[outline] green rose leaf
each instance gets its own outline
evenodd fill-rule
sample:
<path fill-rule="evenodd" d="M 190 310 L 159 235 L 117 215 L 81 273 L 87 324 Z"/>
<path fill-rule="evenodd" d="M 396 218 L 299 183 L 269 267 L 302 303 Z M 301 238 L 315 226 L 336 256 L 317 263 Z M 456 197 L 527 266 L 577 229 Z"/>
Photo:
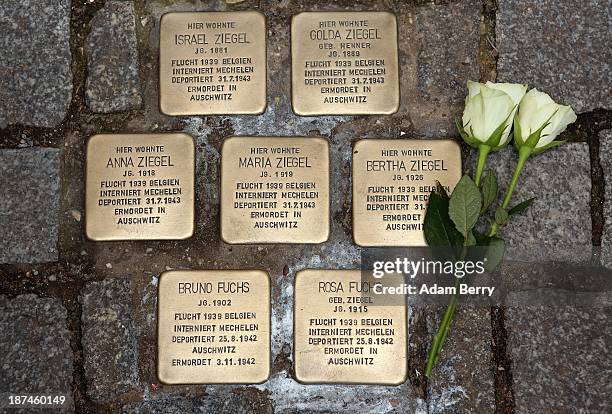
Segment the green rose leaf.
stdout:
<path fill-rule="evenodd" d="M 467 246 L 474 246 L 478 243 L 477 242 L 473 233 L 471 230 L 468 234 L 468 235 L 466 243 Z"/>
<path fill-rule="evenodd" d="M 499 264 L 503 258 L 504 253 L 505 249 L 505 244 L 504 240 L 500 238 L 495 236 L 491 237 L 483 235 L 476 233 L 475 236 L 478 246 L 485 248 L 484 257 L 481 259 L 486 259 L 484 267 L 489 272 L 493 271 Z"/>
<path fill-rule="evenodd" d="M 449 199 L 445 192 L 438 192 L 432 191 L 430 195 L 427 209 L 424 220 L 424 232 L 425 238 L 429 246 L 448 246 L 455 247 L 462 246 L 464 241 L 462 235 L 458 232 L 449 216 Z"/>
<path fill-rule="evenodd" d="M 513 207 L 508 211 L 508 215 L 511 216 L 522 213 L 523 212 L 527 210 L 535 200 L 536 198 L 534 197 L 529 199 L 528 199 L 518 204 Z"/>
<path fill-rule="evenodd" d="M 509 218 L 509 214 L 506 210 L 501 207 L 500 207 L 496 209 L 495 214 L 495 222 L 500 226 L 502 226 L 506 224 Z"/>
<path fill-rule="evenodd" d="M 504 133 L 507 128 L 510 128 L 511 125 L 508 122 L 509 118 L 514 112 L 514 107 L 513 110 L 509 113 L 507 118 L 503 121 L 500 124 L 493 132 L 489 138 L 485 143 L 487 145 L 491 147 L 494 152 L 504 146 L 498 146 Z M 508 142 L 510 141 L 505 141 Z"/>
<path fill-rule="evenodd" d="M 436 189 L 433 191 L 440 195 L 446 199 L 449 199 L 449 197 L 444 187 L 440 182 L 436 180 Z"/>
<path fill-rule="evenodd" d="M 493 172 L 489 170 L 483 179 L 482 184 L 482 195 L 483 199 L 481 211 L 481 215 L 483 213 L 490 207 L 497 197 L 498 190 L 498 186 L 496 178 Z"/>
<path fill-rule="evenodd" d="M 455 188 L 450 199 L 448 212 L 451 219 L 454 223 L 457 229 L 463 236 L 465 241 L 469 238 L 469 233 L 474 226 L 479 216 L 482 202 L 480 191 L 472 179 L 468 175 L 464 175 Z"/>

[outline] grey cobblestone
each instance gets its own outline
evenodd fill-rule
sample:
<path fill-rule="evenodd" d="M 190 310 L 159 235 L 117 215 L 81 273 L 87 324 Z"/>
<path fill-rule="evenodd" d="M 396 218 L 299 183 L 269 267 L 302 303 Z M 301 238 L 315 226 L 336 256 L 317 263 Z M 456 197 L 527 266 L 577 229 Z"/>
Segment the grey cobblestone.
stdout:
<path fill-rule="evenodd" d="M 522 172 L 510 205 L 510 207 L 532 197 L 536 198 L 531 207 L 523 214 L 512 217 L 509 224 L 499 232 L 506 241 L 505 260 L 544 261 L 568 261 L 572 262 L 589 261 L 592 253 L 590 206 L 591 189 L 590 157 L 587 143 L 569 143 L 530 158 Z M 495 172 L 503 192 L 500 197 L 505 195 L 517 161 L 516 153 L 511 147 L 489 156 L 487 168 L 492 168 Z"/>
<path fill-rule="evenodd" d="M 0 226 L 2 233 L 0 240 L 0 263 L 36 263 L 57 261 L 58 256 L 57 243 L 58 239 L 60 190 L 59 186 L 60 150 L 45 148 L 30 148 L 15 150 L 0 150 L 0 187 L 5 192 L 0 199 Z"/>
<path fill-rule="evenodd" d="M 0 3 L 0 77 L 0 129 L 9 124 L 20 124 L 43 127 L 54 127 L 61 123 L 68 109 L 72 94 L 71 52 L 69 39 L 70 31 L 70 0 L 5 0 Z"/>
<path fill-rule="evenodd" d="M 601 256 L 603 265 L 612 269 L 612 130 L 605 130 L 600 132 L 599 136 L 600 142 L 600 163 L 603 169 L 605 185 L 605 199 L 604 210 L 605 222 L 601 244 L 602 251 Z"/>
<path fill-rule="evenodd" d="M 123 414 L 185 414 L 194 412 L 192 400 L 181 396 L 168 396 L 168 397 L 128 404 L 122 407 L 121 412 Z"/>
<path fill-rule="evenodd" d="M 69 401 L 63 412 L 74 412 L 72 397 L 73 355 L 70 345 L 70 336 L 67 326 L 67 315 L 66 310 L 59 299 L 49 298 L 41 298 L 31 293 L 13 298 L 0 295 L 0 331 L 4 334 L 0 335 L 0 353 L 1 357 L 0 376 L 0 393 L 58 395 L 65 395 Z"/>
<path fill-rule="evenodd" d="M 517 414 L 538 412 L 545 413 L 598 413 L 609 412 L 612 407 L 610 401 L 610 377 L 612 373 L 612 363 L 609 357 L 609 346 L 612 342 L 612 331 L 610 322 L 611 308 L 584 308 L 564 306 L 542 307 L 510 307 L 506 313 L 506 328 L 508 332 L 508 348 L 511 355 L 513 386 Z"/>
<path fill-rule="evenodd" d="M 491 349 L 491 322 L 490 309 L 486 307 L 471 307 L 459 305 L 457 312 L 451 327 L 437 365 L 429 382 L 428 407 L 430 414 L 441 413 L 493 413 L 495 409 L 495 393 Z M 437 318 L 428 317 L 428 329 L 432 339 L 440 323 L 443 310 L 442 308 Z"/>
<path fill-rule="evenodd" d="M 232 414 L 272 414 L 271 406 L 269 406 L 269 402 L 262 407 L 260 403 L 255 408 L 253 402 L 248 400 L 247 396 L 238 392 L 232 392 L 230 386 L 222 386 L 223 390 L 214 390 L 214 396 L 197 397 L 180 395 L 167 396 L 138 403 L 125 405 L 122 409 L 122 414 L 174 414 L 197 413 Z"/>
<path fill-rule="evenodd" d="M 87 104 L 92 111 L 105 113 L 128 110 L 140 107 L 142 100 L 140 92 L 139 63 L 135 29 L 134 4 L 130 1 L 110 1 L 96 14 L 91 23 L 92 29 L 87 39 L 88 65 L 88 75 L 86 89 Z"/>
<path fill-rule="evenodd" d="M 610 30 L 611 6 L 609 0 L 573 1 L 543 0 L 500 0 L 496 25 L 498 58 L 498 81 L 527 83 L 550 94 L 555 99 L 566 105 L 571 105 L 577 113 L 590 111 L 596 108 L 612 108 L 612 97 L 610 93 L 612 52 L 609 45 L 612 41 L 612 31 Z"/>
<path fill-rule="evenodd" d="M 139 389 L 139 379 L 137 363 L 138 355 L 137 339 L 132 318 L 131 289 L 129 280 L 113 278 L 101 281 L 88 283 L 81 292 L 79 299 L 82 305 L 82 342 L 84 353 L 85 374 L 87 381 L 87 393 L 94 401 L 104 401 L 111 400 L 121 395 Z"/>
<path fill-rule="evenodd" d="M 433 137 L 455 136 L 454 116 L 461 113 L 468 80 L 477 80 L 479 76 L 479 26 L 482 3 L 475 0 L 463 0 L 444 5 L 430 5 L 404 10 L 398 15 L 401 79 L 400 77 L 402 106 L 410 116 L 415 133 Z"/>

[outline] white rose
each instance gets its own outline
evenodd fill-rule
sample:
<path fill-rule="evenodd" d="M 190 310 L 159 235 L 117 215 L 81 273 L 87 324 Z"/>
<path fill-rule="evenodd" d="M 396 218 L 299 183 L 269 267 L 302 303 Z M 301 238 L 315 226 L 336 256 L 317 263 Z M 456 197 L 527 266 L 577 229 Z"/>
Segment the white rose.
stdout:
<path fill-rule="evenodd" d="M 518 114 L 515 120 L 515 132 L 516 138 L 515 142 L 517 147 L 526 146 L 533 148 L 535 153 L 541 152 L 549 147 L 558 145 L 560 142 L 554 141 L 557 136 L 566 129 L 568 125 L 576 121 L 577 117 L 571 107 L 557 104 L 553 100 L 549 95 L 534 88 L 526 94 L 520 104 Z M 540 134 L 532 135 L 548 122 Z M 531 142 L 527 142 L 531 135 L 532 137 Z"/>
<path fill-rule="evenodd" d="M 527 89 L 527 85 L 506 83 L 496 83 L 488 82 L 484 84 L 476 82 L 468 81 L 468 89 L 469 93 L 466 99 L 460 131 L 463 138 L 472 146 L 489 145 L 493 151 L 506 145 L 510 139 L 511 124 L 519 104 Z M 503 128 L 500 137 L 498 128 Z"/>

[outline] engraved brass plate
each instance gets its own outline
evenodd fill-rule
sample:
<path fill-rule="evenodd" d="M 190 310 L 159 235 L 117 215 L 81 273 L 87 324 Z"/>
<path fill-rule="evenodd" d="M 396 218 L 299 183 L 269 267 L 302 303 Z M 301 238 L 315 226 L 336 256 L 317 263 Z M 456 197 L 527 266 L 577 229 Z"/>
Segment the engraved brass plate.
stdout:
<path fill-rule="evenodd" d="M 394 306 L 376 305 L 377 297 L 369 289 L 374 284 L 362 284 L 360 270 L 305 270 L 297 273 L 295 285 L 295 371 L 297 380 L 306 383 L 346 383 L 399 384 L 405 381 L 407 376 L 406 325 L 406 311 L 405 302 Z"/>
<path fill-rule="evenodd" d="M 223 142 L 221 168 L 221 238 L 228 243 L 322 243 L 329 237 L 329 143 L 323 138 L 275 137 L 231 137 Z"/>
<path fill-rule="evenodd" d="M 252 383 L 263 383 L 270 374 L 270 285 L 267 273 L 260 271 L 208 271 L 170 271 L 162 274 L 159 281 L 158 320 L 158 376 L 161 382 L 169 384 Z"/>
<path fill-rule="evenodd" d="M 422 225 L 426 211 L 429 194 L 439 180 L 449 194 L 461 177 L 461 157 L 459 145 L 454 140 L 391 140 L 365 139 L 357 142 L 353 149 L 353 232 L 355 243 L 362 246 L 426 246 Z"/>
<path fill-rule="evenodd" d="M 304 12 L 293 17 L 291 29 L 292 64 L 292 100 L 294 112 L 299 115 L 352 114 L 392 114 L 398 110 L 400 101 L 398 59 L 397 24 L 395 16 L 387 12 Z"/>
<path fill-rule="evenodd" d="M 106 134 L 91 136 L 87 146 L 86 189 L 86 235 L 93 240 L 184 239 L 192 236 L 194 229 L 194 184 L 195 148 L 193 138 L 185 133 L 170 134 Z"/>
<path fill-rule="evenodd" d="M 160 104 L 161 112 L 168 115 L 213 114 L 259 114 L 264 112 L 266 105 L 266 38 L 265 17 L 261 13 L 253 11 L 241 12 L 174 12 L 163 15 L 160 24 Z"/>

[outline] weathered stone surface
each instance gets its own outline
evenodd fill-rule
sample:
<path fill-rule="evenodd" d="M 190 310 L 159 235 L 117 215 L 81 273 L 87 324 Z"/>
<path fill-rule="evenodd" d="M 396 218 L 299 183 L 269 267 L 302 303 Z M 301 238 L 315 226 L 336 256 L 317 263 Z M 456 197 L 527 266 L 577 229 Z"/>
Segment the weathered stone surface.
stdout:
<path fill-rule="evenodd" d="M 508 334 L 507 344 L 512 362 L 513 387 L 516 407 L 516 413 L 553 412 L 557 413 L 584 412 L 592 413 L 607 412 L 611 410 L 609 380 L 612 374 L 612 362 L 609 357 L 612 334 L 611 322 L 612 308 L 578 307 L 561 306 L 549 307 L 511 307 L 506 310 L 506 327 Z"/>
<path fill-rule="evenodd" d="M 600 142 L 600 155 L 599 160 L 603 170 L 605 185 L 605 200 L 604 209 L 605 223 L 601 243 L 601 256 L 602 264 L 612 269 L 612 130 L 605 130 L 600 132 L 599 136 Z"/>
<path fill-rule="evenodd" d="M 354 385 L 322 385 L 302 384 L 296 381 L 285 365 L 275 362 L 274 372 L 267 382 L 256 386 L 260 390 L 268 393 L 275 412 L 292 414 L 297 413 L 353 413 L 357 412 L 372 413 L 426 413 L 426 402 L 418 398 L 408 381 L 398 386 Z M 338 234 L 334 234 L 334 241 L 321 246 L 310 246 L 287 261 L 288 267 L 279 274 L 272 274 L 272 353 L 275 358 L 281 359 L 283 355 L 292 355 L 293 335 L 294 277 L 297 271 L 310 268 L 348 269 L 359 268 L 360 249 L 344 239 Z"/>
<path fill-rule="evenodd" d="M 15 150 L 0 150 L 0 187 L 4 193 L 0 200 L 0 226 L 2 233 L 0 240 L 0 263 L 30 263 L 51 262 L 58 259 L 57 245 L 59 220 L 59 183 L 60 151 L 56 149 L 42 148 L 31 148 Z"/>
<path fill-rule="evenodd" d="M 0 129 L 9 124 L 20 124 L 44 127 L 52 127 L 61 123 L 67 111 L 71 99 L 72 87 L 71 56 L 69 38 L 70 0 L 5 0 L 0 3 L 0 86 Z"/>
<path fill-rule="evenodd" d="M 609 86 L 612 81 L 611 63 L 612 53 L 609 46 L 612 41 L 612 33 L 610 29 L 611 8 L 608 0 L 596 0 L 585 2 L 546 0 L 529 1 L 519 0 L 500 0 L 496 24 L 498 59 L 498 81 L 527 83 L 531 86 L 550 93 L 553 99 L 572 106 L 576 112 L 586 112 L 596 108 L 612 108 L 612 96 L 609 92 Z"/>
<path fill-rule="evenodd" d="M 126 405 L 121 409 L 123 414 L 151 414 L 156 413 L 173 414 L 196 413 L 233 414 L 272 414 L 272 409 L 268 399 L 260 392 L 251 388 L 245 388 L 232 390 L 233 386 L 221 386 L 217 387 L 208 387 L 213 389 L 206 389 L 210 396 L 195 396 L 173 395 Z"/>
<path fill-rule="evenodd" d="M 426 413 L 425 401 L 416 398 L 408 382 L 398 386 L 354 385 L 316 385 L 302 384 L 289 377 L 286 372 L 280 372 L 270 377 L 271 378 L 265 383 L 256 387 L 269 392 L 275 412 L 286 413 L 335 413 L 339 414 L 360 413 L 387 413 L 391 414 L 408 413 Z"/>
<path fill-rule="evenodd" d="M 124 414 L 181 414 L 194 412 L 191 399 L 178 396 L 180 397 L 169 397 L 129 404 L 124 406 L 121 411 Z"/>
<path fill-rule="evenodd" d="M 87 39 L 88 73 L 86 88 L 87 105 L 92 111 L 105 113 L 115 112 L 138 108 L 142 102 L 140 91 L 139 62 L 136 41 L 134 7 L 132 1 L 108 1 L 92 20 L 91 25 L 92 29 Z"/>
<path fill-rule="evenodd" d="M 68 402 L 63 412 L 74 412 L 72 397 L 73 355 L 70 345 L 70 336 L 67 327 L 67 313 L 60 300 L 53 298 L 42 298 L 32 294 L 16 296 L 11 299 L 6 296 L 0 296 L 0 331 L 4 333 L 0 338 L 0 354 L 2 358 L 0 369 L 0 393 L 23 394 L 63 395 L 67 397 Z"/>
<path fill-rule="evenodd" d="M 499 293 L 499 298 L 505 306 L 539 306 L 556 305 L 561 303 L 574 306 L 612 305 L 612 270 L 587 262 L 575 264 L 564 262 L 525 262 L 503 261 L 497 270 L 499 278 L 493 279 Z"/>
<path fill-rule="evenodd" d="M 491 324 L 490 309 L 486 307 L 464 306 L 459 305 L 457 312 L 433 375 L 429 381 L 428 410 L 429 414 L 440 413 L 493 413 L 495 409 L 495 394 L 491 347 Z M 431 312 L 428 318 L 428 330 L 432 339 L 439 326 L 444 309 L 440 309 L 435 318 Z"/>
<path fill-rule="evenodd" d="M 400 78 L 402 110 L 407 110 L 412 122 L 415 133 L 435 137 L 455 135 L 453 120 L 455 115 L 462 112 L 464 98 L 467 93 L 467 80 L 479 80 L 479 26 L 482 3 L 475 0 L 464 0 L 443 5 L 430 4 L 414 8 L 407 7 L 398 14 L 401 79 Z"/>
<path fill-rule="evenodd" d="M 546 261 L 569 261 L 576 262 L 589 260 L 592 252 L 590 206 L 591 183 L 589 150 L 587 143 L 570 143 L 547 151 L 528 160 L 522 172 L 510 206 L 536 196 L 535 201 L 527 211 L 520 215 L 512 217 L 509 224 L 499 232 L 506 241 L 505 260 Z M 507 189 L 517 162 L 516 152 L 508 148 L 489 157 L 486 167 L 494 170 L 504 195 Z"/>
<path fill-rule="evenodd" d="M 88 283 L 82 290 L 79 298 L 83 308 L 81 320 L 83 333 L 82 342 L 84 353 L 84 361 L 88 395 L 95 401 L 108 401 L 125 393 L 138 389 L 139 385 L 139 379 L 137 362 L 138 356 L 137 337 L 132 317 L 131 290 L 129 280 L 112 278 L 97 282 Z"/>

